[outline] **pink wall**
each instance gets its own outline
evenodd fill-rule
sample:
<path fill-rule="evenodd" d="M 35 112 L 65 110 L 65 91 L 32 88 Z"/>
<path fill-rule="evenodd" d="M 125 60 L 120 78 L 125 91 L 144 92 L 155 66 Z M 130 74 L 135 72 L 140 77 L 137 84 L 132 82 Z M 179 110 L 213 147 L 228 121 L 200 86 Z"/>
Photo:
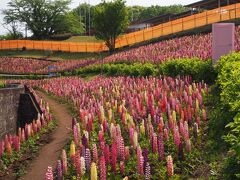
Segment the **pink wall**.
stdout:
<path fill-rule="evenodd" d="M 212 51 L 213 64 L 216 64 L 217 61 L 221 56 L 226 55 L 234 51 L 235 46 L 234 48 L 235 24 L 233 23 L 216 23 L 212 25 L 213 36 Z"/>

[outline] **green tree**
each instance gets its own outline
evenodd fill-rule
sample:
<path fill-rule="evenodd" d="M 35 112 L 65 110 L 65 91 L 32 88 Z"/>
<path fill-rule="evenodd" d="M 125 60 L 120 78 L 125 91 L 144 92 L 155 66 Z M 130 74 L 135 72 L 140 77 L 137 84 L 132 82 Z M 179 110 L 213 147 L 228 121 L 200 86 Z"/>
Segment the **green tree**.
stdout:
<path fill-rule="evenodd" d="M 128 16 L 127 9 L 125 3 L 125 1 L 121 0 L 113 0 L 115 1 L 107 2 L 103 1 L 103 3 L 99 4 L 95 9 L 93 19 L 95 34 L 96 38 L 99 39 L 104 40 L 110 52 L 114 51 L 115 47 L 116 38 L 122 33 L 125 31 L 128 25 Z"/>
<path fill-rule="evenodd" d="M 90 21 L 90 26 L 91 30 L 93 28 L 93 24 L 91 20 L 93 19 L 93 15 L 95 7 L 96 6 L 89 5 L 91 4 L 83 3 L 81 4 L 77 7 L 72 10 L 75 14 L 76 13 L 80 18 L 81 16 L 82 22 L 83 23 L 86 30 L 88 30 L 89 26 L 89 19 Z M 90 15 L 90 20 L 89 18 Z"/>
<path fill-rule="evenodd" d="M 153 17 L 169 13 L 171 13 L 175 14 L 183 12 L 187 10 L 187 8 L 181 5 L 172 5 L 170 6 L 154 6 L 146 7 L 136 6 L 128 7 L 130 21 L 137 21 Z"/>
<path fill-rule="evenodd" d="M 43 39 L 48 38 L 53 35 L 59 33 L 68 32 L 71 30 L 76 30 L 76 26 L 72 28 L 68 25 L 75 25 L 75 19 L 73 22 L 73 15 L 68 13 L 69 11 L 68 6 L 72 0 L 15 0 L 11 0 L 8 4 L 8 9 L 2 11 L 5 16 L 4 19 L 5 24 L 9 24 L 13 22 L 19 23 L 27 27 L 33 34 L 33 38 L 38 39 Z"/>

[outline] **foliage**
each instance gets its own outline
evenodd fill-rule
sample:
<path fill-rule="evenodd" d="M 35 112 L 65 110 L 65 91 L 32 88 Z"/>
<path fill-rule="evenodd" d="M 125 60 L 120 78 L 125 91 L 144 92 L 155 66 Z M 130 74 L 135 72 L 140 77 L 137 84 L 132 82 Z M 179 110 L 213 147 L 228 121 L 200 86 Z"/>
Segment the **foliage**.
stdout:
<path fill-rule="evenodd" d="M 120 34 L 124 32 L 128 25 L 128 17 L 127 10 L 125 5 L 125 1 L 121 0 L 113 0 L 115 1 L 108 2 L 104 1 L 95 8 L 93 19 L 94 28 L 96 37 L 105 41 L 106 44 L 110 51 L 111 53 L 115 48 L 115 43 L 116 39 Z"/>
<path fill-rule="evenodd" d="M 130 15 L 129 18 L 130 21 L 141 21 L 141 20 L 150 18 L 161 15 L 169 13 L 173 13 L 175 14 L 183 12 L 187 10 L 187 8 L 181 5 L 162 6 L 155 5 L 157 6 L 144 7 L 140 6 L 136 6 L 128 7 L 129 15 Z"/>
<path fill-rule="evenodd" d="M 88 66 L 77 70 L 77 73 L 81 75 L 86 74 L 100 74 L 101 72 L 107 75 L 114 76 L 149 76 L 164 75 L 173 77 L 182 76 L 191 76 L 195 81 L 199 82 L 203 80 L 208 83 L 213 83 L 216 77 L 216 73 L 213 68 L 210 60 L 206 61 L 202 61 L 198 59 L 178 59 L 174 60 L 170 60 L 160 64 L 142 63 L 131 63 L 127 64 L 123 62 L 123 63 L 117 62 L 119 63 L 106 64 L 100 65 L 100 64 Z"/>
<path fill-rule="evenodd" d="M 195 80 L 199 82 L 202 80 L 203 80 L 208 83 L 213 83 L 216 78 L 216 72 L 215 72 L 213 67 L 212 66 L 212 62 L 211 60 L 203 61 L 199 59 L 195 58 L 193 59 L 189 59 L 185 58 L 187 59 L 181 59 L 171 60 L 164 62 L 159 65 L 159 73 L 165 75 L 173 77 L 190 75 L 188 76 L 190 76 Z"/>
<path fill-rule="evenodd" d="M 15 22 L 19 23 L 27 27 L 33 34 L 33 38 L 40 39 L 44 39 L 54 34 L 60 33 L 73 30 L 76 31 L 76 27 L 80 27 L 80 23 L 75 24 L 76 20 L 72 20 L 75 16 L 67 14 L 68 8 L 69 3 L 70 5 L 71 0 L 56 0 L 52 1 L 48 0 L 47 1 L 43 0 L 11 0 L 8 4 L 8 9 L 4 10 L 3 13 L 5 15 L 4 20 L 6 24 L 11 24 L 9 23 Z"/>
<path fill-rule="evenodd" d="M 65 25 L 66 27 L 64 28 L 66 32 L 69 32 L 76 35 L 76 34 L 80 34 L 85 31 L 84 27 L 85 27 L 83 23 L 81 21 L 82 19 L 80 18 L 83 18 L 76 13 L 74 12 L 69 12 L 68 12 L 65 17 L 64 15 L 65 20 L 64 18 Z"/>
<path fill-rule="evenodd" d="M 87 32 L 89 27 L 89 14 L 90 16 L 90 26 L 91 30 L 93 28 L 93 24 L 91 20 L 93 19 L 93 17 L 94 11 L 96 6 L 91 5 L 86 3 L 81 3 L 81 4 L 72 10 L 72 12 L 76 13 L 80 18 L 81 16 L 81 20 L 84 25 L 85 29 L 85 32 Z"/>
<path fill-rule="evenodd" d="M 224 106 L 227 106 L 230 112 L 236 115 L 229 117 L 227 126 L 226 127 L 228 131 L 227 135 L 224 136 L 224 140 L 230 145 L 229 153 L 223 164 L 223 177 L 226 179 L 235 179 L 240 177 L 239 171 L 240 167 L 240 110 L 239 112 L 240 104 L 240 65 L 240 53 L 234 53 L 229 55 L 221 57 L 216 67 L 218 74 L 218 84 L 221 90 L 220 97 L 222 102 Z M 228 172 L 231 171 L 231 173 Z"/>
<path fill-rule="evenodd" d="M 1 81 L 0 79 L 0 88 L 4 88 L 6 86 L 5 81 Z"/>
<path fill-rule="evenodd" d="M 22 39 L 23 37 L 23 36 L 21 32 L 16 32 L 14 33 L 10 32 L 5 35 L 0 35 L 0 40 L 7 40 Z"/>

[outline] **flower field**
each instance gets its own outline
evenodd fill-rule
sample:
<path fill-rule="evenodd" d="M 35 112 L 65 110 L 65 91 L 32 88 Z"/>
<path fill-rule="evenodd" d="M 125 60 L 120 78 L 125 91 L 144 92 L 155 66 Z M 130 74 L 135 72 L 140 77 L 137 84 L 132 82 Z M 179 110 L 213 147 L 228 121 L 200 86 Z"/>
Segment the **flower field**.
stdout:
<path fill-rule="evenodd" d="M 105 58 L 104 61 L 106 63 L 118 61 L 138 61 L 143 63 L 147 62 L 151 62 L 158 63 L 162 61 L 170 59 L 187 58 L 199 58 L 205 60 L 211 58 L 212 40 L 212 36 L 210 32 L 209 34 L 205 34 L 186 36 L 169 40 L 164 41 L 157 43 L 148 45 L 114 54 L 110 56 Z M 236 27 L 236 51 L 240 51 L 240 27 Z"/>
<path fill-rule="evenodd" d="M 199 142 L 201 138 L 201 132 L 206 120 L 206 112 L 203 105 L 203 97 L 208 95 L 208 89 L 205 83 L 192 83 L 191 78 L 187 77 L 182 79 L 178 78 L 174 79 L 169 77 L 155 78 L 131 78 L 127 77 L 107 78 L 100 77 L 88 82 L 82 80 L 78 78 L 75 77 L 71 78 L 61 78 L 37 81 L 33 82 L 46 91 L 52 93 L 57 96 L 67 98 L 71 100 L 77 108 L 79 112 L 79 118 L 73 118 L 72 125 L 72 132 L 73 138 L 70 147 L 62 151 L 61 159 L 58 161 L 57 172 L 58 179 L 74 177 L 89 177 L 92 179 L 110 179 L 114 177 L 120 179 L 127 177 L 130 179 L 159 179 L 172 176 L 177 177 L 182 174 L 186 173 L 182 164 L 189 161 L 190 156 L 197 150 Z M 46 179 L 52 179 L 52 167 L 49 167 L 46 175 Z"/>
<path fill-rule="evenodd" d="M 1 73 L 20 74 L 47 74 L 48 72 L 48 66 L 56 66 L 59 68 L 57 69 L 53 69 L 52 71 L 56 72 L 61 72 L 71 70 L 89 65 L 95 62 L 94 60 L 83 60 L 79 61 L 77 60 L 57 61 L 58 62 L 51 61 L 39 60 L 35 59 L 23 58 L 3 57 L 1 59 L 0 57 L 0 62 L 1 66 L 0 67 L 0 71 Z"/>
<path fill-rule="evenodd" d="M 50 113 L 48 104 L 43 101 L 43 100 L 39 98 L 33 89 L 30 89 L 39 105 L 42 111 L 42 114 L 38 114 L 38 118 L 35 120 L 33 120 L 31 124 L 26 124 L 24 128 L 19 127 L 16 135 L 7 134 L 1 141 L 0 139 L 0 160 L 1 162 L 0 167 L 1 173 L 7 169 L 9 165 L 15 161 L 19 160 L 23 154 L 27 152 L 24 151 L 31 151 L 29 144 L 33 145 L 41 132 L 42 130 L 48 126 L 48 125 L 52 120 L 52 116 Z"/>

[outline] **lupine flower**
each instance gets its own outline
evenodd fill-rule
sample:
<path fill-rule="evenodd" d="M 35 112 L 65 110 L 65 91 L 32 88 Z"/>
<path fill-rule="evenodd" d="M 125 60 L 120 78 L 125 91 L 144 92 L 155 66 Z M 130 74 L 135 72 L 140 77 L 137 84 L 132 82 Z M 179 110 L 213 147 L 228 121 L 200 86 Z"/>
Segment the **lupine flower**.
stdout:
<path fill-rule="evenodd" d="M 128 160 L 130 157 L 129 147 L 127 145 L 125 148 L 125 160 Z"/>
<path fill-rule="evenodd" d="M 86 168 L 85 169 L 86 166 L 84 157 L 82 157 L 80 158 L 81 162 L 81 175 L 83 176 L 85 174 Z"/>
<path fill-rule="evenodd" d="M 6 146 L 6 148 L 8 155 L 11 155 L 12 153 L 12 148 L 11 144 L 7 139 L 7 142 L 5 142 Z"/>
<path fill-rule="evenodd" d="M 133 142 L 134 150 L 138 145 L 138 134 L 135 130 L 133 138 Z"/>
<path fill-rule="evenodd" d="M 20 150 L 20 146 L 19 137 L 18 136 L 14 136 L 13 140 L 13 144 L 16 151 L 19 151 Z"/>
<path fill-rule="evenodd" d="M 62 163 L 63 173 L 66 174 L 67 174 L 68 170 L 67 157 L 66 152 L 63 148 L 62 153 Z"/>
<path fill-rule="evenodd" d="M 0 158 L 2 156 L 5 150 L 5 145 L 4 141 L 0 141 Z"/>
<path fill-rule="evenodd" d="M 75 151 L 75 144 L 72 140 L 70 147 L 70 157 L 73 157 L 74 156 L 76 152 Z"/>
<path fill-rule="evenodd" d="M 152 149 L 153 153 L 156 153 L 157 151 L 157 147 L 158 149 L 157 144 L 157 137 L 155 133 L 153 133 L 152 140 Z"/>
<path fill-rule="evenodd" d="M 202 117 L 205 122 L 207 119 L 207 117 L 205 109 L 202 109 Z"/>
<path fill-rule="evenodd" d="M 96 164 L 93 162 L 92 161 L 91 168 L 91 180 L 97 180 L 98 179 L 97 170 Z"/>
<path fill-rule="evenodd" d="M 62 166 L 63 168 L 61 160 L 58 160 L 57 165 L 57 178 L 58 180 L 62 180 L 63 175 L 63 171 Z"/>
<path fill-rule="evenodd" d="M 167 156 L 167 173 L 168 177 L 169 177 L 173 176 L 174 172 L 173 167 L 173 161 L 171 155 Z"/>
<path fill-rule="evenodd" d="M 87 147 L 86 149 L 84 158 L 85 160 L 86 168 L 87 172 L 90 168 L 91 164 L 91 154 L 89 149 Z"/>
<path fill-rule="evenodd" d="M 100 176 L 100 180 L 106 180 L 107 179 L 106 176 L 106 168 L 105 159 L 103 155 L 100 157 L 100 162 L 99 167 L 100 165 L 99 170 Z"/>
<path fill-rule="evenodd" d="M 112 171 L 115 172 L 116 170 L 117 155 L 117 144 L 115 142 L 112 144 L 112 148 L 111 146 L 112 151 L 110 152 L 112 152 L 111 157 L 111 163 Z"/>
<path fill-rule="evenodd" d="M 145 180 L 150 180 L 151 178 L 151 169 L 149 163 L 150 162 L 146 162 L 145 171 L 144 172 L 145 176 Z"/>
<path fill-rule="evenodd" d="M 196 123 L 194 123 L 194 128 L 193 133 L 194 131 L 194 137 L 197 138 L 198 136 L 198 124 Z"/>
<path fill-rule="evenodd" d="M 191 142 L 189 138 L 186 142 L 186 148 L 187 152 L 190 152 L 191 150 Z"/>
<path fill-rule="evenodd" d="M 105 156 L 105 160 L 107 165 L 110 164 L 110 154 L 109 145 L 106 145 L 105 147 L 104 154 Z"/>
<path fill-rule="evenodd" d="M 164 160 L 165 156 L 164 158 L 164 144 L 163 137 L 160 133 L 160 135 L 158 135 L 158 152 L 159 158 L 160 160 Z"/>
<path fill-rule="evenodd" d="M 93 144 L 92 153 L 93 151 L 93 160 L 96 164 L 98 161 L 98 152 L 96 144 Z"/>
<path fill-rule="evenodd" d="M 48 166 L 47 171 L 45 175 L 45 180 L 53 180 L 53 174 L 52 167 Z"/>

